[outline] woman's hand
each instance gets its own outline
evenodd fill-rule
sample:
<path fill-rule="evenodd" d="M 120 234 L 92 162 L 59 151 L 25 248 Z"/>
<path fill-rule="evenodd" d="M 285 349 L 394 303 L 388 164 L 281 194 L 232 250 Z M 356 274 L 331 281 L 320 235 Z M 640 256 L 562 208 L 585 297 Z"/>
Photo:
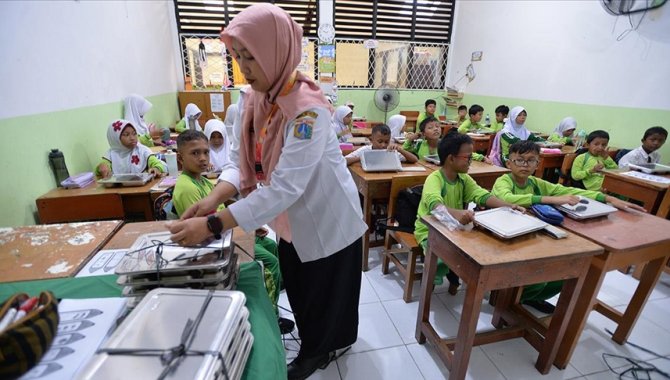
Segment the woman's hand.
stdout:
<path fill-rule="evenodd" d="M 192 219 L 168 222 L 165 225 L 171 233 L 170 239 L 181 246 L 193 246 L 201 243 L 213 235 L 207 226 L 207 218 L 203 217 L 190 218 Z"/>
<path fill-rule="evenodd" d="M 187 209 L 182 215 L 180 219 L 183 220 L 206 215 L 214 210 L 218 207 L 218 202 L 212 197 L 208 196 L 197 202 Z"/>

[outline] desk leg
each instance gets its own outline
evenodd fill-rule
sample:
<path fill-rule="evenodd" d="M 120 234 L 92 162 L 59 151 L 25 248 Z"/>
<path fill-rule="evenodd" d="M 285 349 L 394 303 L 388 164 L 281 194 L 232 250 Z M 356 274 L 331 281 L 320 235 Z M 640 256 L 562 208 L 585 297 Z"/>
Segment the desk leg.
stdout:
<path fill-rule="evenodd" d="M 650 261 L 646 264 L 641 276 L 639 284 L 614 333 L 612 339 L 619 344 L 624 344 L 628 338 L 632 329 L 641 313 L 643 306 L 645 305 L 650 294 L 658 280 L 665 264 L 667 260 L 667 256 Z"/>
<path fill-rule="evenodd" d="M 368 261 L 370 241 L 370 232 L 375 226 L 371 226 L 372 220 L 371 212 L 372 210 L 372 200 L 370 194 L 367 189 L 363 196 L 363 212 L 366 225 L 367 223 L 368 228 L 363 237 L 362 268 L 363 271 L 368 271 Z"/>
<path fill-rule="evenodd" d="M 454 349 L 454 355 L 450 371 L 449 380 L 455 380 L 465 379 L 476 332 L 477 324 L 485 291 L 484 287 L 480 285 L 486 282 L 480 279 L 481 272 L 473 279 L 472 283 L 468 283 L 460 320 L 456 343 Z"/>
<path fill-rule="evenodd" d="M 428 323 L 429 321 L 431 299 L 433 288 L 433 282 L 436 274 L 437 264 L 437 256 L 433 254 L 429 248 L 427 253 L 425 251 L 424 268 L 421 280 L 421 286 L 420 301 L 418 309 L 417 323 L 416 327 L 415 338 L 419 344 L 424 344 L 426 340 L 426 337 L 422 330 L 423 323 Z"/>
<path fill-rule="evenodd" d="M 543 175 L 545 167 L 545 159 L 542 157 L 540 157 L 538 167 L 537 167 L 534 175 L 538 178 L 543 178 Z"/>

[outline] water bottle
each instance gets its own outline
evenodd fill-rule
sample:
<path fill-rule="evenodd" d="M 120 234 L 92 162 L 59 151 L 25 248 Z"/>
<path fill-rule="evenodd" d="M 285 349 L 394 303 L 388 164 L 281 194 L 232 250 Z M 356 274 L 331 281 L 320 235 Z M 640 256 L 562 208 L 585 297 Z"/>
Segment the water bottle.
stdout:
<path fill-rule="evenodd" d="M 486 127 L 490 127 L 491 125 L 490 118 L 489 114 L 486 114 L 485 121 L 485 123 Z"/>
<path fill-rule="evenodd" d="M 54 173 L 55 178 L 57 182 L 57 186 L 62 187 L 61 182 L 70 177 L 68 170 L 66 166 L 63 153 L 57 149 L 51 149 L 51 151 L 49 154 L 49 162 L 52 169 Z"/>
<path fill-rule="evenodd" d="M 577 137 L 574 143 L 574 146 L 578 149 L 582 147 L 586 141 L 586 133 L 584 130 L 580 130 L 577 134 Z"/>

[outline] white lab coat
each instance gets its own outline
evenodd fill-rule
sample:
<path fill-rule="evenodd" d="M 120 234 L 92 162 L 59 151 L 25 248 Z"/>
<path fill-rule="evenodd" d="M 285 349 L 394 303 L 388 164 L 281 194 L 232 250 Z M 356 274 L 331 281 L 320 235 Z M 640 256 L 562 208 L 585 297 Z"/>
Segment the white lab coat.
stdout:
<path fill-rule="evenodd" d="M 261 187 L 228 207 L 236 221 L 245 231 L 250 232 L 271 221 L 286 209 L 291 227 L 292 241 L 302 262 L 309 262 L 330 256 L 348 246 L 361 237 L 368 227 L 363 220 L 357 189 L 340 150 L 336 135 L 330 125 L 330 112 L 324 108 L 316 108 L 309 111 L 318 113 L 310 139 L 300 139 L 294 136 L 294 121 L 289 122 L 286 129 L 285 143 L 279 160 L 271 176 L 270 185 Z M 231 164 L 224 168 L 218 180 L 229 182 L 239 190 L 239 150 L 235 149 L 231 153 Z"/>

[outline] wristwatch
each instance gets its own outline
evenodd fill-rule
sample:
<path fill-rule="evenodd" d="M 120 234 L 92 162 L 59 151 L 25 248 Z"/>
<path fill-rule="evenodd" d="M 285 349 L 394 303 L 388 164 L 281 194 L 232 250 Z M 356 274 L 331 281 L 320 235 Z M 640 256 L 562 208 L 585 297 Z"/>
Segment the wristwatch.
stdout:
<path fill-rule="evenodd" d="M 216 214 L 213 214 L 207 217 L 207 226 L 210 232 L 214 233 L 214 238 L 217 240 L 221 239 L 221 234 L 223 230 L 223 224 L 221 220 Z"/>

